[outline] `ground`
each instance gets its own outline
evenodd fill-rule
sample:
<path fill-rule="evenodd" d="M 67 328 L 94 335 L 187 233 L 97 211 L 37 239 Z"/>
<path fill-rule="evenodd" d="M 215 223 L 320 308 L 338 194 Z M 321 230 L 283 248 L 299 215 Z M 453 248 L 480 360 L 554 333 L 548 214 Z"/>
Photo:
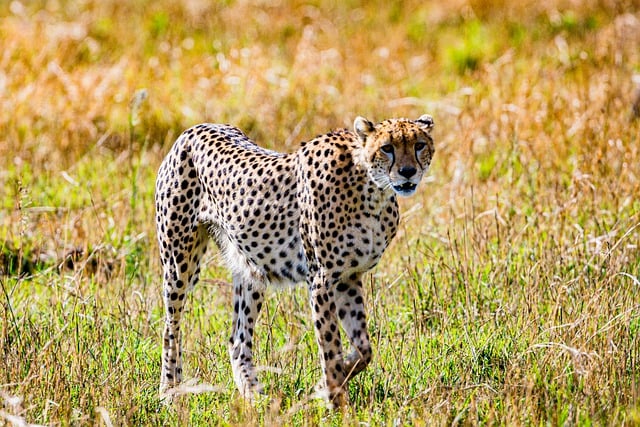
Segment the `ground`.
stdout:
<path fill-rule="evenodd" d="M 7 1 L 0 5 L 0 95 L 0 354 L 0 419 L 43 424 L 91 424 L 109 419 L 113 424 L 372 424 L 638 424 L 638 383 L 640 312 L 638 305 L 640 220 L 640 125 L 634 109 L 640 64 L 640 15 L 638 2 L 505 2 L 488 0 L 443 2 L 169 2 Z M 189 299 L 186 377 L 193 379 L 173 408 L 164 407 L 157 396 L 162 321 L 160 279 L 153 225 L 153 182 L 161 160 L 181 130 L 202 121 L 231 122 L 266 147 L 291 152 L 300 142 L 336 127 L 349 127 L 355 118 L 417 117 L 426 111 L 435 117 L 437 148 L 430 179 L 417 194 L 401 203 L 402 220 L 396 241 L 364 284 L 374 357 L 366 373 L 353 381 L 353 411 L 333 413 L 309 396 L 319 376 L 305 290 L 267 293 L 258 331 L 256 360 L 271 400 L 250 407 L 237 399 L 227 362 L 228 310 L 232 296 L 219 258 L 212 252 L 205 261 L 203 282 Z"/>

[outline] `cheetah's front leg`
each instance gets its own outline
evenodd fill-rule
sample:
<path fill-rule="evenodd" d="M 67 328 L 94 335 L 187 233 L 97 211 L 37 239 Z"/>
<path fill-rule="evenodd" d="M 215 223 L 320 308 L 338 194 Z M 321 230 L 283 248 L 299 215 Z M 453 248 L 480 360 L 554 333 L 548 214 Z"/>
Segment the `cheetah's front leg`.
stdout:
<path fill-rule="evenodd" d="M 322 385 L 327 389 L 329 401 L 339 406 L 344 406 L 349 399 L 345 389 L 346 383 L 346 374 L 344 368 L 341 339 L 336 316 L 336 306 L 334 300 L 334 292 L 330 287 L 326 279 L 326 273 L 321 269 L 314 277 L 310 287 L 310 300 L 312 312 L 312 318 L 315 328 L 316 339 L 318 344 L 321 364 L 323 374 Z"/>
<path fill-rule="evenodd" d="M 372 358 L 372 351 L 368 333 L 361 279 L 360 274 L 354 273 L 350 277 L 343 280 L 336 285 L 335 299 L 338 316 L 349 339 L 353 350 L 350 354 L 345 357 L 345 369 L 348 380 L 352 378 L 366 368 Z"/>

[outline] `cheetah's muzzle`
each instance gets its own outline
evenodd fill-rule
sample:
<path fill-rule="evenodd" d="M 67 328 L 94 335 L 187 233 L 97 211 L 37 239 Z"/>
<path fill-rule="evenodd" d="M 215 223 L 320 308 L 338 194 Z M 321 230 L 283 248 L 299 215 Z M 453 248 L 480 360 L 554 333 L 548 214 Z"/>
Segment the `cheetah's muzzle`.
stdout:
<path fill-rule="evenodd" d="M 411 182 L 406 182 L 400 185 L 395 185 L 393 186 L 393 190 L 399 195 L 404 196 L 408 196 L 413 195 L 416 190 L 417 186 L 418 185 Z"/>

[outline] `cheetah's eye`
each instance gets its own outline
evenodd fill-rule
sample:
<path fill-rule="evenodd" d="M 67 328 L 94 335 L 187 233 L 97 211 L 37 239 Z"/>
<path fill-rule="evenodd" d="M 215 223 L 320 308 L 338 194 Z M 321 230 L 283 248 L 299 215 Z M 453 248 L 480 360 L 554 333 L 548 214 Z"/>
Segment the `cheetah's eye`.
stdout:
<path fill-rule="evenodd" d="M 393 152 L 393 145 L 389 144 L 386 144 L 382 146 L 381 145 L 380 149 L 383 153 L 390 154 L 394 153 Z"/>
<path fill-rule="evenodd" d="M 426 144 L 421 142 L 419 142 L 414 145 L 416 151 L 420 151 L 424 149 L 426 146 Z"/>

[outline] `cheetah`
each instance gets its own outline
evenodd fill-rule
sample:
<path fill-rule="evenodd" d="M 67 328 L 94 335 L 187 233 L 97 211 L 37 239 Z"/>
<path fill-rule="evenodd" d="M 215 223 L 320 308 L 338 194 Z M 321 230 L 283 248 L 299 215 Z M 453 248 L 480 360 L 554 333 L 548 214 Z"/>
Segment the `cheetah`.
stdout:
<path fill-rule="evenodd" d="M 308 287 L 311 311 L 322 371 L 320 389 L 331 404 L 343 405 L 347 402 L 346 383 L 370 363 L 372 352 L 368 333 L 362 287 L 363 274 L 375 267 L 398 229 L 399 213 L 396 196 L 411 196 L 428 170 L 434 153 L 433 118 L 426 114 L 415 120 L 389 119 L 376 124 L 362 117 L 355 118 L 353 130 L 340 129 L 317 137 L 288 154 L 268 150 L 257 145 L 236 127 L 220 124 L 198 124 L 181 134 L 160 166 L 155 191 L 157 233 L 163 274 L 163 295 L 165 314 L 160 390 L 162 394 L 182 380 L 181 320 L 187 292 L 198 282 L 201 260 L 210 238 L 215 241 L 232 276 L 233 296 L 232 331 L 228 346 L 234 381 L 242 397 L 251 399 L 264 392 L 257 377 L 252 355 L 252 339 L 255 323 L 262 306 L 266 287 L 305 282 Z M 348 337 L 352 351 L 344 357 L 338 321 Z"/>

